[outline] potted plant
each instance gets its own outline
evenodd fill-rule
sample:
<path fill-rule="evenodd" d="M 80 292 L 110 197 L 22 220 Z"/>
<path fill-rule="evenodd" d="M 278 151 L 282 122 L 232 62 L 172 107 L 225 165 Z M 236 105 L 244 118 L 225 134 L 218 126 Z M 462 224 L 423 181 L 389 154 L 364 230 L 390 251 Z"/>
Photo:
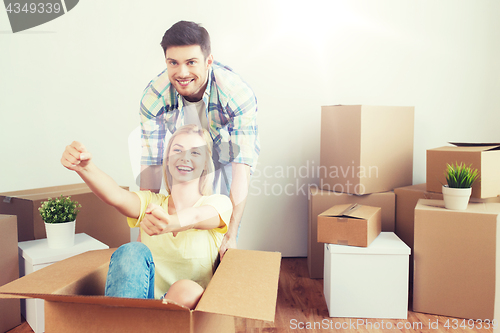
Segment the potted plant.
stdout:
<path fill-rule="evenodd" d="M 62 194 L 60 197 L 54 199 L 50 198 L 42 203 L 39 209 L 40 214 L 45 223 L 46 232 L 48 241 L 49 248 L 58 249 L 74 246 L 74 241 L 76 218 L 77 215 L 81 206 L 77 201 L 73 201 L 69 196 L 65 198 Z"/>
<path fill-rule="evenodd" d="M 455 162 L 455 164 L 447 164 L 447 167 L 445 171 L 446 178 L 448 185 L 443 185 L 442 189 L 445 206 L 446 209 L 461 210 L 466 210 L 472 191 L 472 186 L 478 178 L 478 170 L 471 167 L 471 165 L 467 166 L 462 163 Z"/>

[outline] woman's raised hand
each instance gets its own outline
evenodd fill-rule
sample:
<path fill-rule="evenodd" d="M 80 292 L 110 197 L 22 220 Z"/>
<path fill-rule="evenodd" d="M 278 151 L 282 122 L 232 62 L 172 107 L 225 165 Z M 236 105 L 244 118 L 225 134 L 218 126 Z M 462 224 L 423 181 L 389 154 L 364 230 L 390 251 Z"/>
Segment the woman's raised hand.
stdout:
<path fill-rule="evenodd" d="M 87 151 L 84 145 L 77 141 L 73 141 L 70 145 L 66 146 L 65 150 L 63 153 L 61 160 L 62 165 L 68 169 L 74 171 L 80 171 L 84 168 L 89 164 L 92 157 L 91 153 Z"/>

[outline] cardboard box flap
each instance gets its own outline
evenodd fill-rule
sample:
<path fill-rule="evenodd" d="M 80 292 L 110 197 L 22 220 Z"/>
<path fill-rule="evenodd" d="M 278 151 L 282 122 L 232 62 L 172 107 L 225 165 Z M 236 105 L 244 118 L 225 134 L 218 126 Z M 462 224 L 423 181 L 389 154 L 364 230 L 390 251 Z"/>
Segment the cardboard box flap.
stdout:
<path fill-rule="evenodd" d="M 445 146 L 437 148 L 434 150 L 454 151 L 458 148 L 462 151 L 478 152 L 485 151 L 491 151 L 500 150 L 500 143 L 469 143 L 449 142 L 454 146 Z"/>
<path fill-rule="evenodd" d="M 458 147 L 496 147 L 497 149 L 500 148 L 500 143 L 475 143 L 457 142 L 449 142 L 449 143 Z"/>
<path fill-rule="evenodd" d="M 84 286 L 81 282 L 83 276 L 85 277 L 84 281 L 91 282 L 96 279 L 100 278 L 107 273 L 110 258 L 112 254 L 116 249 L 89 251 L 55 263 L 43 269 L 36 271 L 6 285 L 0 287 L 0 293 L 8 294 L 27 295 L 48 295 L 52 294 L 73 295 L 77 293 L 84 293 L 88 295 L 98 295 L 103 293 L 88 286 Z"/>
<path fill-rule="evenodd" d="M 324 212 L 320 214 L 320 216 L 339 217 L 343 217 L 361 219 L 367 219 L 371 217 L 380 208 L 357 204 L 358 203 L 353 203 L 355 204 L 351 204 L 337 205 L 332 207 Z"/>
<path fill-rule="evenodd" d="M 75 303 L 94 304 L 118 307 L 147 308 L 156 308 L 165 310 L 190 311 L 189 309 L 170 301 L 164 300 L 123 298 L 103 296 L 105 281 L 109 265 L 109 261 L 112 254 L 116 249 L 89 251 L 66 259 L 34 272 L 1 287 L 0 288 L 0 298 L 9 298 L 13 296 L 19 298 L 37 298 L 49 301 L 55 301 L 69 303 Z"/>
<path fill-rule="evenodd" d="M 268 321 L 274 321 L 275 317 L 278 283 L 281 259 L 281 253 L 232 249 L 228 249 L 217 270 L 209 284 L 195 311 L 201 311 L 211 313 Z"/>

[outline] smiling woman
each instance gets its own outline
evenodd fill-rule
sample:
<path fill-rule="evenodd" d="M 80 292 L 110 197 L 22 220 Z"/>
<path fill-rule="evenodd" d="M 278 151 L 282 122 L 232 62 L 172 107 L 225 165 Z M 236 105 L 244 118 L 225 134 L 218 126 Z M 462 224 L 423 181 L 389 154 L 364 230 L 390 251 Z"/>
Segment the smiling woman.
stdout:
<path fill-rule="evenodd" d="M 98 197 L 127 216 L 129 227 L 141 227 L 139 242 L 126 243 L 115 251 L 111 259 L 106 282 L 105 295 L 115 297 L 144 298 L 164 298 L 193 309 L 212 277 L 222 240 L 227 231 L 232 211 L 231 199 L 223 195 L 212 195 L 213 171 L 213 164 L 211 156 L 211 142 L 208 132 L 195 125 L 187 125 L 180 128 L 174 133 L 169 141 L 163 164 L 168 195 L 154 193 L 150 191 L 130 192 L 118 186 L 114 180 L 95 166 L 92 161 L 92 156 L 81 143 L 75 141 L 65 149 L 60 162 L 68 169 L 76 171 Z"/>
<path fill-rule="evenodd" d="M 163 166 L 164 178 L 166 181 L 167 192 L 172 193 L 172 186 L 181 182 L 195 182 L 196 186 L 199 186 L 199 192 L 203 195 L 208 195 L 212 194 L 212 186 L 214 174 L 214 168 L 211 157 L 212 155 L 212 149 L 209 144 L 211 141 L 208 132 L 199 130 L 196 125 L 187 125 L 182 127 L 173 134 L 166 149 L 165 160 Z M 199 135 L 191 135 L 194 133 Z"/>

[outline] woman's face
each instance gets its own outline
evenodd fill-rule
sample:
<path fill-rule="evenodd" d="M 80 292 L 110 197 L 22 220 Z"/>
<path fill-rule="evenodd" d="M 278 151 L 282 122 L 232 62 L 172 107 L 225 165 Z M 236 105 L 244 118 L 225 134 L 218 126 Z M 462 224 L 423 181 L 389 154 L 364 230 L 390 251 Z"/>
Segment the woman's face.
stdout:
<path fill-rule="evenodd" d="M 203 138 L 192 132 L 191 134 L 181 134 L 176 136 L 173 141 L 168 154 L 168 168 L 174 183 L 179 183 L 197 180 L 199 181 L 199 179 L 205 167 L 207 152 L 207 146 Z"/>

